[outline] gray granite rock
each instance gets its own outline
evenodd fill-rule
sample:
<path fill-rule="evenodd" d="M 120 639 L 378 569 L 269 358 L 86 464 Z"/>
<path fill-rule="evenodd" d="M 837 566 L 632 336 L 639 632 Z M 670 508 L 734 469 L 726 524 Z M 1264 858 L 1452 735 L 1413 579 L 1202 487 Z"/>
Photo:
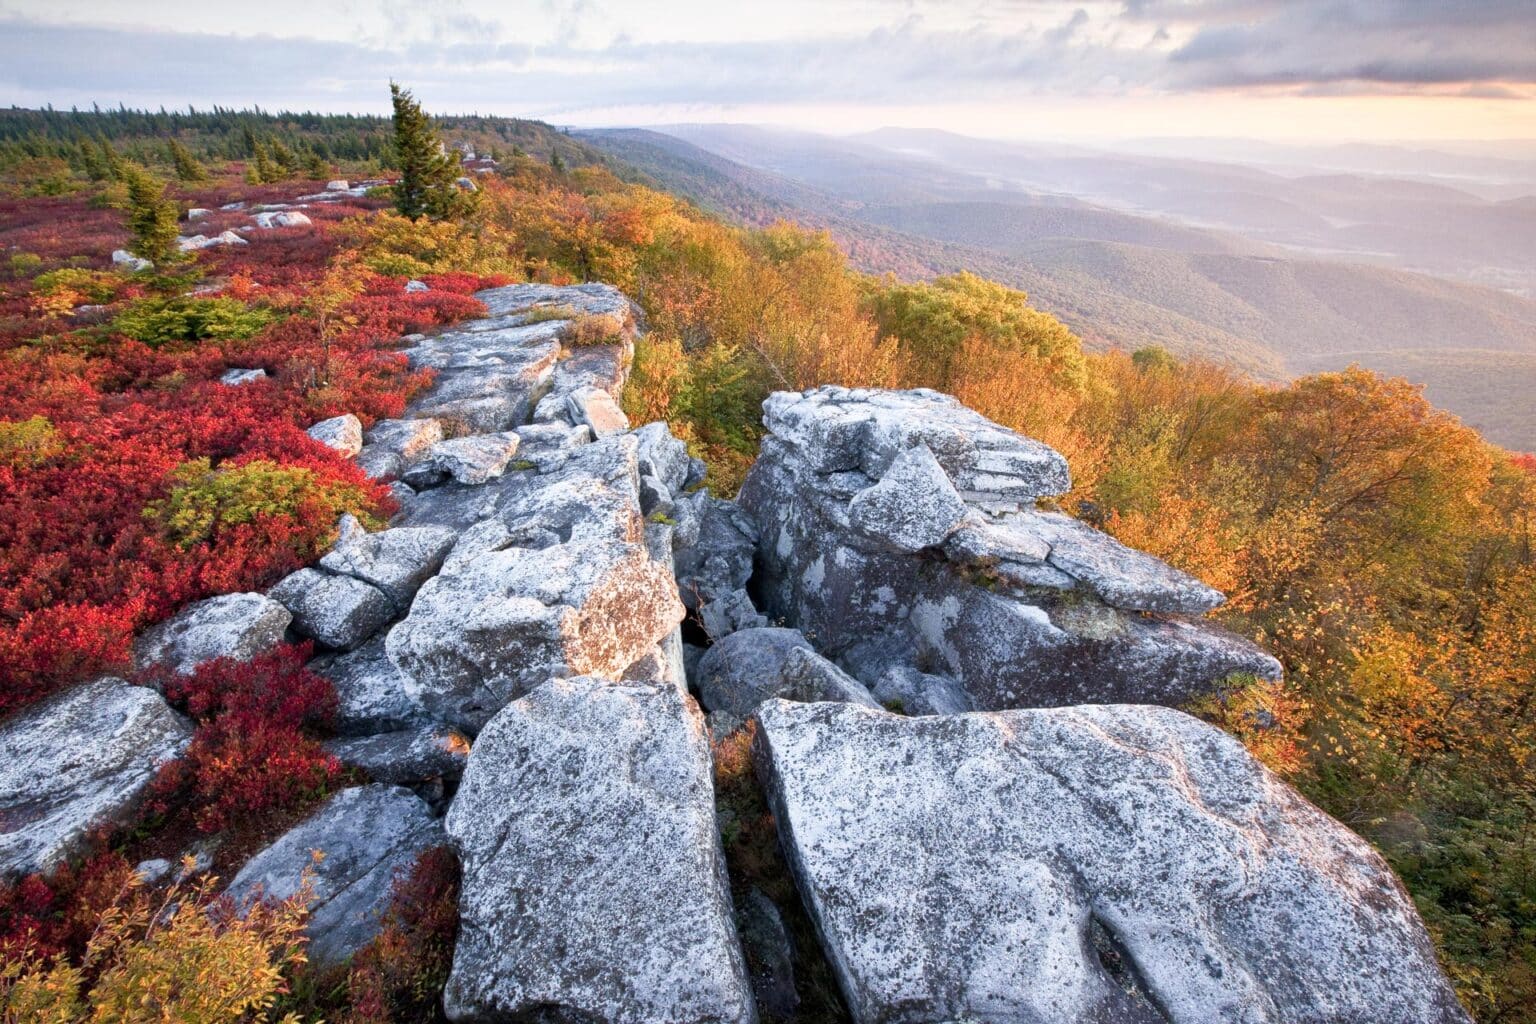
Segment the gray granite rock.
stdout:
<path fill-rule="evenodd" d="M 380 420 L 365 434 L 365 443 L 358 456 L 358 465 L 369 475 L 377 479 L 391 479 L 399 476 L 418 461 L 435 444 L 444 439 L 442 423 L 434 418 Z"/>
<path fill-rule="evenodd" d="M 402 787 L 378 784 L 343 789 L 302 822 L 247 862 L 227 889 L 238 905 L 257 898 L 285 900 L 299 892 L 305 870 L 312 871 L 313 884 L 306 951 L 312 963 L 326 966 L 340 963 L 366 945 L 378 932 L 380 917 L 388 907 L 395 876 L 408 872 L 420 854 L 444 841 L 441 825 L 423 800 Z M 316 850 L 324 855 L 317 861 L 313 855 Z"/>
<path fill-rule="evenodd" d="M 471 748 L 469 740 L 461 733 L 449 727 L 423 725 L 408 730 L 374 735 L 332 739 L 324 744 L 325 750 L 347 765 L 363 770 L 375 782 L 403 785 L 412 785 L 435 779 L 456 780 L 461 776 Z"/>
<path fill-rule="evenodd" d="M 265 369 L 232 368 L 225 371 L 220 378 L 220 383 L 229 386 L 241 386 L 265 380 L 268 376 Z"/>
<path fill-rule="evenodd" d="M 588 426 L 598 439 L 629 431 L 629 421 L 616 400 L 607 392 L 594 387 L 584 387 L 569 394 L 567 398 L 569 420 L 575 424 Z"/>
<path fill-rule="evenodd" d="M 346 414 L 318 422 L 309 428 L 307 435 L 331 448 L 354 458 L 363 450 L 363 428 L 360 420 L 352 414 Z"/>
<path fill-rule="evenodd" d="M 191 673 L 200 663 L 222 657 L 244 661 L 263 653 L 282 642 L 293 615 L 283 605 L 261 594 L 237 593 L 213 597 L 187 605 L 171 618 L 145 631 L 135 643 L 135 662 L 140 669 L 161 665 L 182 674 Z"/>
<path fill-rule="evenodd" d="M 699 614 L 700 622 L 711 637 L 719 639 L 737 630 L 767 625 L 767 619 L 761 616 L 744 588 L 752 574 L 757 538 L 756 523 L 734 503 L 712 498 L 705 490 L 675 500 L 672 515 L 676 521 L 673 558 L 680 593 L 686 606 Z"/>
<path fill-rule="evenodd" d="M 289 574 L 269 591 L 269 596 L 292 612 L 294 630 L 331 649 L 351 650 L 367 640 L 394 616 L 394 607 L 389 598 L 377 587 L 356 578 L 305 568 Z"/>
<path fill-rule="evenodd" d="M 423 722 L 427 717 L 426 711 L 412 694 L 408 682 L 387 655 L 384 636 L 378 635 L 352 652 L 323 655 L 311 661 L 308 667 L 331 682 L 338 696 L 338 708 L 334 723 L 335 731 L 344 736 L 362 736 L 409 729 Z"/>
<path fill-rule="evenodd" d="M 1034 500 L 1069 485 L 1064 462 L 1052 450 L 988 422 L 947 397 L 928 392 L 889 392 L 824 388 L 802 394 L 778 392 L 764 404 L 769 433 L 737 499 L 757 544 L 750 589 L 760 611 L 809 635 L 823 654 L 840 663 L 870 638 L 911 653 L 905 666 L 952 679 L 978 709 L 1125 701 L 1179 704 L 1211 691 L 1237 672 L 1278 679 L 1280 664 L 1256 646 L 1197 617 L 1221 599 L 1215 590 L 1066 516 L 1035 511 Z M 943 494 L 938 518 L 917 516 L 918 491 Z M 904 479 L 875 504 L 883 478 L 895 469 Z M 964 506 L 962 513 L 937 477 L 947 477 Z M 687 555 L 678 551 L 679 579 L 686 578 Z M 861 679 L 873 686 L 885 669 Z"/>
<path fill-rule="evenodd" d="M 854 495 L 848 506 L 849 521 L 854 528 L 900 551 L 911 552 L 939 545 L 957 529 L 968 513 L 968 509 L 932 453 L 923 443 L 897 453 L 878 482 Z"/>
<path fill-rule="evenodd" d="M 968 695 L 953 679 L 924 673 L 910 666 L 894 666 L 882 675 L 872 689 L 873 696 L 885 707 L 910 715 L 937 715 L 958 714 L 974 710 Z"/>
<path fill-rule="evenodd" d="M 478 485 L 500 476 L 516 454 L 520 441 L 518 433 L 508 431 L 500 433 L 472 435 L 444 440 L 433 445 L 418 462 L 403 474 L 405 482 L 416 488 L 431 486 L 450 479 L 463 485 Z"/>
<path fill-rule="evenodd" d="M 389 599 L 396 614 L 404 614 L 420 586 L 439 570 L 458 537 L 457 531 L 441 526 L 399 527 L 371 533 L 364 530 L 354 517 L 345 514 L 342 520 L 336 545 L 319 561 L 322 568 L 336 574 L 353 577 L 377 588 Z"/>
<path fill-rule="evenodd" d="M 543 474 L 515 474 L 499 483 L 494 514 L 466 529 L 438 575 L 421 587 L 407 617 L 388 634 L 388 650 L 430 712 L 472 732 L 506 703 L 551 677 L 598 673 L 615 678 L 674 630 L 683 614 L 670 567 L 652 558 L 644 543 L 644 525 L 639 512 L 634 438 L 626 435 L 577 448 L 559 468 Z"/>
<path fill-rule="evenodd" d="M 641 475 L 656 478 L 669 492 L 680 493 L 686 488 L 690 469 L 690 459 L 685 444 L 673 435 L 665 422 L 653 422 L 637 428 L 634 432 L 639 442 L 637 459 Z"/>
<path fill-rule="evenodd" d="M 753 1001 L 733 923 L 715 819 L 710 752 L 702 718 L 687 697 L 673 688 L 626 685 L 587 678 L 554 680 L 503 709 L 480 733 L 445 825 L 463 863 L 459 935 L 443 1005 L 455 1021 L 531 1020 L 623 1024 L 756 1021 Z"/>
<path fill-rule="evenodd" d="M 1389 1021 L 1399 1024 L 1467 1022 L 1412 903 L 1379 854 L 1258 765 L 1235 739 L 1180 712 L 1149 706 L 1093 706 L 912 719 L 850 705 L 771 702 L 759 707 L 755 752 L 790 864 L 855 1021 L 1027 1021 L 1042 1024 L 1152 1024 L 1217 1021 L 1257 1024 Z"/>
<path fill-rule="evenodd" d="M 775 697 L 801 701 L 849 701 L 875 707 L 879 705 L 863 685 L 817 654 L 805 637 L 796 630 L 770 627 L 742 629 L 719 640 L 700 658 L 694 682 L 703 705 L 709 712 L 723 711 L 742 718 L 752 712 L 760 702 Z"/>
<path fill-rule="evenodd" d="M 77 852 L 93 826 L 121 823 L 130 815 L 161 764 L 179 757 L 191 740 L 192 728 L 155 691 L 108 676 L 67 689 L 0 722 L 0 880 L 53 869 Z"/>

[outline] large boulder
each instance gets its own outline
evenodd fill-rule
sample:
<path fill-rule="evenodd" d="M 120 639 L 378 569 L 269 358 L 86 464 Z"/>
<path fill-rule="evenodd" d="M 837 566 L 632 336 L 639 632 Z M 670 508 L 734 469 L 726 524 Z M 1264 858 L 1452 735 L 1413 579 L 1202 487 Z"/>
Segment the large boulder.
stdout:
<path fill-rule="evenodd" d="M 472 435 L 445 440 L 433 445 L 419 462 L 404 474 L 405 483 L 418 488 L 436 485 L 449 479 L 464 485 L 477 485 L 500 476 L 518 449 L 519 437 L 515 432 L 508 431 L 500 433 Z"/>
<path fill-rule="evenodd" d="M 826 387 L 802 393 L 777 392 L 764 403 L 767 436 L 737 500 L 754 525 L 757 555 L 750 591 L 762 613 L 800 629 L 867 686 L 882 685 L 891 663 L 865 673 L 854 648 L 862 644 L 911 654 L 905 667 L 954 681 L 969 705 L 982 709 L 1124 701 L 1180 704 L 1214 689 L 1235 673 L 1278 679 L 1280 664 L 1251 643 L 1200 619 L 1222 596 L 1201 582 L 1066 515 L 1037 510 L 1037 502 L 1070 488 L 1066 462 L 1050 448 L 989 422 L 949 397 L 929 391 L 873 391 Z"/>
<path fill-rule="evenodd" d="M 353 577 L 375 587 L 389 599 L 396 613 L 402 613 L 409 607 L 419 587 L 438 571 L 457 538 L 456 530 L 439 526 L 402 527 L 371 533 L 365 531 L 354 517 L 346 515 L 342 517 L 337 544 L 319 561 L 322 568 L 336 574 Z"/>
<path fill-rule="evenodd" d="M 420 854 L 443 842 L 442 827 L 423 800 L 402 787 L 379 784 L 343 789 L 302 822 L 247 862 L 231 883 L 228 891 L 238 904 L 257 898 L 286 900 L 300 891 L 306 871 L 312 879 L 307 953 L 311 961 L 324 966 L 339 963 L 362 948 L 377 934 L 381 916 L 388 907 L 395 878 L 409 871 Z"/>
<path fill-rule="evenodd" d="M 705 709 L 739 717 L 747 716 L 762 702 L 776 696 L 799 701 L 847 701 L 877 708 L 877 702 L 863 685 L 817 654 L 805 637 L 794 629 L 768 627 L 739 630 L 717 641 L 700 659 L 694 680 Z"/>
<path fill-rule="evenodd" d="M 268 594 L 292 613 L 294 629 L 325 647 L 350 651 L 368 639 L 394 616 L 394 605 L 380 589 L 360 579 L 306 567 L 290 574 L 273 587 Z"/>
<path fill-rule="evenodd" d="M 480 733 L 445 826 L 463 862 L 459 937 L 443 1003 L 450 1019 L 458 1021 L 538 1020 L 548 1022 L 624 1024 L 754 1021 L 756 1015 L 735 929 L 716 827 L 709 746 L 700 714 L 677 689 L 577 678 L 552 681 L 502 710 Z"/>
<path fill-rule="evenodd" d="M 644 525 L 639 509 L 635 438 L 619 437 L 576 448 L 562 465 L 544 474 L 521 474 L 501 480 L 494 514 L 466 530 L 439 573 L 420 589 L 407 617 L 388 634 L 387 649 L 428 711 L 471 732 L 507 703 L 553 676 L 599 674 L 614 678 L 657 646 L 681 621 L 683 610 L 669 566 L 653 559 L 644 542 Z"/>
<path fill-rule="evenodd" d="M 325 750 L 348 766 L 362 770 L 374 781 L 402 785 L 413 785 L 436 779 L 455 780 L 461 776 L 471 748 L 469 740 L 453 728 L 423 725 L 408 730 L 368 736 L 342 737 L 325 742 Z"/>
<path fill-rule="evenodd" d="M 754 753 L 778 823 L 782 845 L 856 1022 L 977 1020 L 1075 1024 L 1194 1022 L 1460 1024 L 1468 1019 L 1436 962 L 1434 948 L 1406 893 L 1378 853 L 1257 764 L 1237 740 L 1184 714 L 1156 706 L 1104 705 L 911 719 L 852 705 L 770 702 L 758 709 Z"/>
<path fill-rule="evenodd" d="M 263 595 L 254 593 L 236 593 L 213 597 L 187 605 L 171 618 L 145 631 L 135 643 L 135 660 L 138 668 L 163 667 L 182 674 L 190 674 L 199 664 L 219 657 L 243 661 L 256 657 L 282 642 L 293 615 L 281 604 Z"/>
<path fill-rule="evenodd" d="M 358 466 L 370 476 L 380 480 L 397 478 L 424 456 L 431 446 L 444 439 L 442 423 L 437 419 L 426 417 L 422 418 L 386 420 L 379 421 L 365 434 L 365 442 L 357 457 Z"/>
<path fill-rule="evenodd" d="M 131 814 L 160 764 L 178 758 L 191 740 L 192 727 L 153 690 L 130 685 L 121 679 L 107 677 L 72 687 L 0 723 L 0 880 L 56 868 L 75 852 L 94 826 L 122 822 Z"/>

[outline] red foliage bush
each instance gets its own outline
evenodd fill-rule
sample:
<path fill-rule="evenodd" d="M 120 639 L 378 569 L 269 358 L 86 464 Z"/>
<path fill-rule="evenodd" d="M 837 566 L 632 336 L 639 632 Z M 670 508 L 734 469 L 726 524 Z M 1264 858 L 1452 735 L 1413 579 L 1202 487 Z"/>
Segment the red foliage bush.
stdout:
<path fill-rule="evenodd" d="M 63 445 L 47 459 L 22 466 L 0 462 L 0 716 L 88 673 L 125 667 L 133 633 L 205 595 L 264 587 L 315 556 L 328 542 L 335 523 L 302 514 L 270 516 L 184 548 L 165 535 L 145 512 L 170 492 L 178 467 L 203 458 L 215 467 L 262 460 L 310 469 L 322 482 L 359 487 L 377 514 L 392 510 L 387 491 L 363 477 L 352 462 L 307 437 L 303 428 L 320 419 L 351 412 L 366 422 L 401 415 L 409 398 L 431 381 L 430 372 L 412 372 L 395 348 L 400 336 L 484 313 L 469 293 L 489 282 L 464 274 L 437 275 L 427 293 L 405 294 L 402 279 L 370 275 L 344 315 L 346 327 L 324 347 L 316 323 L 301 313 L 306 295 L 338 251 L 330 225 L 382 205 L 379 200 L 359 200 L 311 209 L 314 226 L 249 232 L 250 244 L 204 250 L 186 270 L 224 285 L 225 293 L 287 315 L 253 337 L 151 346 L 38 309 L 27 276 L 0 277 L 0 424 L 44 416 Z M 81 197 L 0 200 L 0 248 L 15 246 L 44 257 L 44 270 L 78 256 L 99 264 L 127 240 L 119 211 L 93 209 Z M 229 367 L 258 367 L 270 373 L 266 381 L 230 388 L 217 381 Z M 295 183 L 239 192 L 246 200 L 279 201 L 312 186 Z M 190 192 L 196 204 L 214 209 L 230 198 L 227 189 Z M 135 284 L 121 287 L 110 317 L 145 291 Z"/>
<path fill-rule="evenodd" d="M 408 874 L 395 879 L 391 902 L 378 937 L 355 956 L 347 983 L 349 1007 L 343 1019 L 350 1024 L 402 1024 L 442 1020 L 441 995 L 451 964 L 458 924 L 457 901 L 460 878 L 459 863 L 450 849 L 439 845 L 422 853 Z"/>
<path fill-rule="evenodd" d="M 160 687 L 168 700 L 191 716 L 198 726 L 185 756 L 163 767 L 155 780 L 149 811 L 156 815 L 189 814 L 199 830 L 213 833 L 229 827 L 237 818 L 275 810 L 295 810 L 320 799 L 347 776 L 342 764 L 321 748 L 314 734 L 330 725 L 336 710 L 336 695 L 330 683 L 304 667 L 312 651 L 305 645 L 279 647 L 246 663 L 221 658 L 201 665 L 191 676 L 181 676 L 161 670 L 143 675 L 141 682 Z"/>
<path fill-rule="evenodd" d="M 102 851 L 87 857 L 77 865 L 64 865 L 46 878 L 33 874 L 11 885 L 0 885 L 0 961 L 13 962 L 28 954 L 40 959 L 60 955 L 79 957 L 103 913 L 111 905 L 131 877 L 132 865 L 118 852 Z"/>

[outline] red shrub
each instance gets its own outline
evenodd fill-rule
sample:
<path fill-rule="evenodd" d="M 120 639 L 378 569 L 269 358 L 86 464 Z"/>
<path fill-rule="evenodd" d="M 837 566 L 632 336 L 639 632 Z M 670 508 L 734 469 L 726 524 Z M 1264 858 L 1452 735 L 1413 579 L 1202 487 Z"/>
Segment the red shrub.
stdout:
<path fill-rule="evenodd" d="M 349 1011 L 344 1018 L 350 1024 L 402 1024 L 441 1020 L 441 993 L 451 965 L 458 924 L 457 901 L 460 877 L 459 864 L 451 850 L 442 845 L 423 852 L 407 875 L 395 879 L 390 906 L 384 917 L 380 934 L 354 958 L 348 981 Z"/>
<path fill-rule="evenodd" d="M 47 878 L 33 874 L 12 885 L 0 885 L 0 961 L 15 961 L 27 954 L 42 958 L 65 954 L 78 959 L 104 911 L 111 905 L 130 879 L 132 867 L 120 853 L 104 851 L 86 857 L 81 863 L 64 865 Z"/>
<path fill-rule="evenodd" d="M 169 701 L 186 711 L 198 723 L 194 738 L 184 757 L 163 767 L 154 785 L 151 814 L 188 813 L 201 831 L 216 832 L 230 826 L 237 819 L 276 810 L 295 810 L 320 799 L 346 777 L 342 764 L 323 750 L 313 735 L 329 725 L 336 711 L 336 696 L 329 682 L 304 667 L 311 652 L 307 645 L 281 647 L 245 663 L 222 658 L 202 665 L 191 676 L 177 676 L 163 671 L 147 674 L 142 681 L 160 686 Z"/>

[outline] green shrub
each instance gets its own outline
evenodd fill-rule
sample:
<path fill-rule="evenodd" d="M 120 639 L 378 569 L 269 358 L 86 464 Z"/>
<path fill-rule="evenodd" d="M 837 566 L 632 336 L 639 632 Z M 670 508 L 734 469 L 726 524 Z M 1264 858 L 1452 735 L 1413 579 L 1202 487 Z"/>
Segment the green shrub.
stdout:
<path fill-rule="evenodd" d="M 111 325 L 118 332 L 155 346 L 171 343 L 212 339 L 242 339 L 251 337 L 276 319 L 276 315 L 265 309 L 247 307 L 237 300 L 225 297 L 215 298 L 178 297 L 169 299 L 148 300 L 135 305 L 118 316 Z"/>
<path fill-rule="evenodd" d="M 143 514 L 177 544 L 185 549 L 206 541 L 214 541 L 229 528 L 265 520 L 287 520 L 302 523 L 334 523 L 343 512 L 355 515 L 371 530 L 383 526 L 371 513 L 371 500 L 361 487 L 341 480 L 327 479 L 306 467 L 285 466 L 263 459 L 236 466 L 212 469 L 207 459 L 198 459 L 181 465 L 172 475 L 173 488 L 166 498 L 150 504 Z"/>
<path fill-rule="evenodd" d="M 97 303 L 107 303 L 114 299 L 122 279 L 116 274 L 106 271 L 66 267 L 40 274 L 33 282 L 34 290 L 40 294 L 51 295 L 70 292 L 79 297 L 82 302 Z"/>
<path fill-rule="evenodd" d="M 38 415 L 22 421 L 0 421 L 0 466 L 8 466 L 15 469 L 34 468 L 63 453 L 65 446 L 53 424 L 45 417 Z"/>

